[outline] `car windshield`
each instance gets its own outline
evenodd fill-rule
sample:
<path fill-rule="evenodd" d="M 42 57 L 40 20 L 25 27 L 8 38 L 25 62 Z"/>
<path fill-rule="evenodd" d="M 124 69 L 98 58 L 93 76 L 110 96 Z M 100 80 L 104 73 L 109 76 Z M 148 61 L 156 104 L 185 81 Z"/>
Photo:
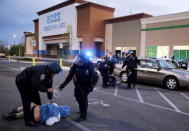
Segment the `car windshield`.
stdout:
<path fill-rule="evenodd" d="M 156 60 L 156 61 L 163 69 L 168 70 L 176 68 L 171 64 L 165 61 L 161 60 Z"/>

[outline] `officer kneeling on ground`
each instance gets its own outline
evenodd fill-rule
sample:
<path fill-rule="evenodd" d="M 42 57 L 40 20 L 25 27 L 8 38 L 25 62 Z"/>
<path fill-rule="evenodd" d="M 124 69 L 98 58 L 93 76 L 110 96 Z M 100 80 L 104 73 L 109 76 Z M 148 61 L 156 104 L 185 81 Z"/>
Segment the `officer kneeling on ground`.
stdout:
<path fill-rule="evenodd" d="M 61 91 L 73 78 L 73 80 L 75 87 L 74 93 L 77 103 L 78 101 L 80 111 L 80 115 L 79 118 L 76 119 L 77 122 L 83 121 L 87 119 L 88 98 L 88 94 L 91 92 L 98 81 L 98 77 L 99 79 L 97 72 L 95 71 L 95 67 L 92 62 L 91 63 L 87 55 L 83 52 L 78 56 L 77 56 L 72 66 L 66 79 L 63 83 L 59 88 Z"/>
<path fill-rule="evenodd" d="M 54 75 L 59 73 L 62 71 L 60 66 L 56 63 L 52 63 L 48 65 L 42 65 L 29 67 L 16 76 L 16 84 L 21 96 L 24 113 L 24 116 L 25 126 L 33 126 L 34 123 L 32 123 L 31 109 L 30 108 L 31 102 L 38 104 L 36 105 L 41 105 L 41 101 L 40 99 L 39 92 L 37 91 L 46 92 L 47 92 L 47 96 L 50 102 L 52 102 L 52 97 L 53 93 L 52 84 L 53 77 Z"/>
<path fill-rule="evenodd" d="M 127 66 L 126 69 L 127 74 L 128 78 L 127 82 L 128 82 L 127 88 L 130 88 L 132 83 L 134 88 L 135 86 L 135 85 L 137 77 L 137 71 L 136 67 L 137 69 L 137 64 L 139 64 L 139 61 L 137 57 L 133 51 L 129 51 L 129 54 L 128 54 L 124 63 L 122 67 L 123 69 L 126 65 Z"/>

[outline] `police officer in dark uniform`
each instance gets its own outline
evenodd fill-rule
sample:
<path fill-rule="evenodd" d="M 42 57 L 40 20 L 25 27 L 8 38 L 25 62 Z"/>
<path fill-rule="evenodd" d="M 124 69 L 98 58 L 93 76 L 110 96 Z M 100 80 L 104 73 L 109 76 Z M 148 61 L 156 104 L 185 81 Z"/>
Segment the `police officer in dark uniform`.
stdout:
<path fill-rule="evenodd" d="M 127 88 L 130 88 L 132 83 L 134 88 L 135 86 L 135 85 L 137 77 L 137 71 L 136 67 L 137 69 L 137 64 L 139 64 L 139 61 L 136 55 L 133 51 L 129 51 L 129 54 L 128 54 L 124 63 L 122 67 L 123 69 L 126 65 L 127 66 L 126 69 L 127 74 L 128 78 L 127 83 L 128 81 L 128 85 Z"/>
<path fill-rule="evenodd" d="M 109 85 L 107 84 L 108 82 L 108 69 L 109 71 L 108 66 L 108 58 L 106 57 L 105 56 L 104 61 L 102 61 L 99 65 L 98 69 L 102 77 L 103 83 L 103 88 L 105 88 Z"/>
<path fill-rule="evenodd" d="M 29 67 L 16 76 L 16 84 L 21 96 L 24 113 L 24 116 L 25 126 L 33 126 L 32 119 L 31 110 L 30 108 L 31 102 L 38 104 L 36 105 L 41 105 L 41 101 L 40 99 L 39 92 L 37 91 L 46 92 L 47 92 L 47 96 L 50 102 L 52 102 L 52 91 L 53 93 L 52 84 L 53 76 L 58 73 L 61 72 L 61 67 L 56 63 L 52 63 L 48 65 L 42 65 Z"/>
<path fill-rule="evenodd" d="M 80 112 L 79 111 L 80 115 L 79 118 L 76 119 L 77 122 L 83 121 L 87 119 L 88 98 L 88 94 L 94 89 L 91 88 L 95 86 L 93 85 L 97 83 L 97 82 L 92 81 L 93 77 L 96 72 L 95 71 L 95 67 L 92 62 L 91 63 L 89 59 L 84 52 L 83 52 L 78 56 L 77 56 L 73 64 L 65 81 L 60 85 L 59 89 L 61 90 L 73 79 L 74 84 L 75 86 L 74 93 L 77 103 L 78 101 L 79 106 Z"/>

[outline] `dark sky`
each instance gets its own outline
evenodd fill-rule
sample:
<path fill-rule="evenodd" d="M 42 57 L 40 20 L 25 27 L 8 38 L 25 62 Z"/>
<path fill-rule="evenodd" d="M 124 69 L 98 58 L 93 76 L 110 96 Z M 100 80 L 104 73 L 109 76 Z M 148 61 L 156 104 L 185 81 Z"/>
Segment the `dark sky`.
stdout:
<path fill-rule="evenodd" d="M 19 43 L 23 34 L 24 31 L 32 31 L 32 33 L 34 28 L 33 21 L 34 19 L 38 18 L 36 12 L 52 6 L 65 1 L 67 0 L 0 0 L 0 40 L 4 40 L 11 44 L 14 43 L 13 36 L 15 33 L 16 37 L 16 43 Z M 189 11 L 188 4 L 189 6 L 189 1 L 187 0 L 161 0 L 157 1 L 151 0 L 91 0 L 89 1 L 94 2 L 116 8 L 115 15 L 116 16 L 120 16 L 129 15 L 131 11 L 132 14 L 142 12 L 148 13 L 156 16 L 159 15 L 174 13 L 176 12 Z"/>

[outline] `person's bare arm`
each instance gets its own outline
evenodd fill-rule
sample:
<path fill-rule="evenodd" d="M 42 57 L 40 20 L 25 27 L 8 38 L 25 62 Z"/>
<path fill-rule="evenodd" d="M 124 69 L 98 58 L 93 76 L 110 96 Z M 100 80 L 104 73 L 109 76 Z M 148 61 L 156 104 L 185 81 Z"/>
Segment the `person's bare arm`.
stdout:
<path fill-rule="evenodd" d="M 41 120 L 40 117 L 40 106 L 38 104 L 36 107 L 35 105 L 34 112 L 34 117 L 35 121 L 39 122 Z"/>

